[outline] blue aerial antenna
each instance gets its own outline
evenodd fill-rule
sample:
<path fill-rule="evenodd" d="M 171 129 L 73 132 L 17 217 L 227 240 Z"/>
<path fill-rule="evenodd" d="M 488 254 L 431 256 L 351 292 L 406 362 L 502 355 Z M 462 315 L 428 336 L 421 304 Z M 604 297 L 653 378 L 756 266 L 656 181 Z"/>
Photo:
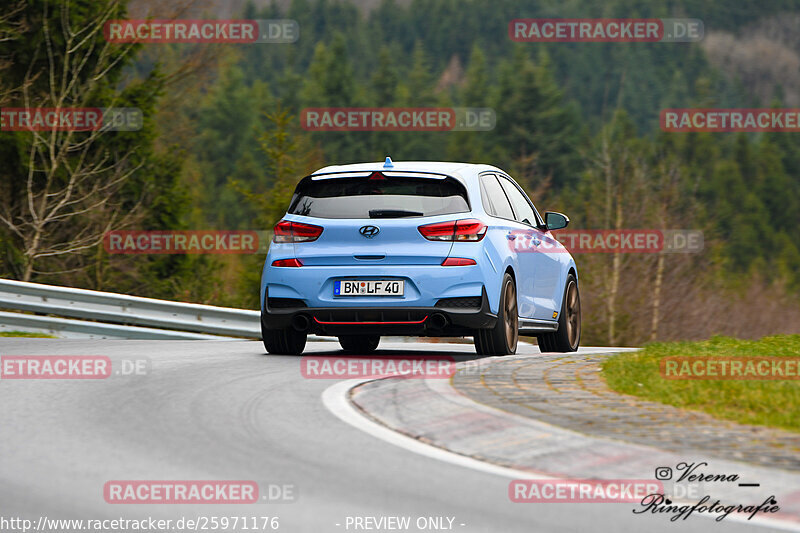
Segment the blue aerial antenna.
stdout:
<path fill-rule="evenodd" d="M 393 168 L 393 163 L 390 157 L 388 155 L 385 160 L 385 163 L 383 168 Z"/>

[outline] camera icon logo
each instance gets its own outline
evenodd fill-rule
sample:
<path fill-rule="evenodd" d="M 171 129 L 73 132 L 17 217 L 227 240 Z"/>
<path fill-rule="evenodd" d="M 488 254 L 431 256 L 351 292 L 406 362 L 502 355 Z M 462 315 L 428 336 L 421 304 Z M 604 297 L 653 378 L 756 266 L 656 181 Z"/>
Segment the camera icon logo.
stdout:
<path fill-rule="evenodd" d="M 672 479 L 673 473 L 671 467 L 657 467 L 655 470 L 655 479 L 658 480 L 663 481 Z"/>

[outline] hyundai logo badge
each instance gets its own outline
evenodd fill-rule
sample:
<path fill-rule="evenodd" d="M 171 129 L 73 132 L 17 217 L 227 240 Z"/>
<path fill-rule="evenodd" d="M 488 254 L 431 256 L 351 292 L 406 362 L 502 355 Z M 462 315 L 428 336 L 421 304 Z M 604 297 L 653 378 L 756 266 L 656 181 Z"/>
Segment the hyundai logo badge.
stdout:
<path fill-rule="evenodd" d="M 359 233 L 363 236 L 367 238 L 372 238 L 376 236 L 381 230 L 376 226 L 368 225 L 360 228 Z"/>

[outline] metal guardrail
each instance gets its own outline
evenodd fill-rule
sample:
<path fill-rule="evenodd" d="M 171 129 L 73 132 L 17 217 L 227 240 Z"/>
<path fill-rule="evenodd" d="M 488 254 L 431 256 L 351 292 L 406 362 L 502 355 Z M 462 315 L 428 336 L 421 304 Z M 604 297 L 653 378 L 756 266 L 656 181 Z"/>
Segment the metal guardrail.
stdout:
<path fill-rule="evenodd" d="M 260 339 L 260 312 L 256 311 L 177 302 L 96 291 L 0 279 L 0 309 L 5 309 L 91 320 L 96 322 L 70 320 L 17 313 L 0 313 L 0 324 L 27 326 L 38 329 L 47 328 L 54 333 L 63 331 L 117 338 L 179 338 L 186 339 L 213 338 L 211 334 L 233 337 Z M 193 334 L 180 332 L 198 332 Z"/>
<path fill-rule="evenodd" d="M 132 339 L 155 340 L 230 340 L 231 337 L 208 335 L 199 333 L 178 331 L 86 321 L 48 316 L 43 316 L 14 312 L 0 312 L 0 333 L 21 331 L 26 332 L 50 335 L 60 338 L 103 339 Z"/>

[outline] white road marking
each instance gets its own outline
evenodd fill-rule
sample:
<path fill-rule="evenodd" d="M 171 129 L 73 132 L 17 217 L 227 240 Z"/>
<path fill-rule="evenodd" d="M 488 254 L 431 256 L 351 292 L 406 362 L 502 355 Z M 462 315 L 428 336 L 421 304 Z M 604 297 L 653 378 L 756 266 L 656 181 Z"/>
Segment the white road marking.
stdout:
<path fill-rule="evenodd" d="M 339 381 L 324 390 L 321 396 L 322 402 L 326 409 L 342 421 L 378 439 L 417 454 L 454 465 L 486 473 L 513 479 L 555 480 L 562 478 L 496 465 L 468 457 L 418 440 L 393 430 L 367 417 L 355 407 L 349 399 L 351 389 L 368 382 L 377 380 L 373 377 Z M 784 531 L 800 532 L 800 523 L 780 519 L 757 517 L 750 520 L 742 516 L 730 515 L 724 520 Z M 473 401 L 460 393 L 456 393 L 460 398 L 459 404 L 472 403 L 482 411 L 486 411 L 488 407 Z M 697 514 L 701 517 L 715 519 L 718 515 L 704 514 Z M 695 503 L 674 501 L 674 503 L 682 505 Z M 602 348 L 596 351 L 605 351 L 613 349 Z M 435 387 L 440 391 L 444 387 L 440 386 Z"/>
<path fill-rule="evenodd" d="M 338 382 L 326 389 L 322 394 L 322 401 L 325 407 L 338 418 L 358 429 L 379 439 L 399 447 L 430 458 L 479 471 L 515 479 L 558 479 L 556 478 L 504 467 L 484 462 L 431 445 L 422 442 L 393 430 L 366 417 L 349 401 L 349 390 L 357 386 L 375 380 L 373 378 L 354 379 Z"/>

